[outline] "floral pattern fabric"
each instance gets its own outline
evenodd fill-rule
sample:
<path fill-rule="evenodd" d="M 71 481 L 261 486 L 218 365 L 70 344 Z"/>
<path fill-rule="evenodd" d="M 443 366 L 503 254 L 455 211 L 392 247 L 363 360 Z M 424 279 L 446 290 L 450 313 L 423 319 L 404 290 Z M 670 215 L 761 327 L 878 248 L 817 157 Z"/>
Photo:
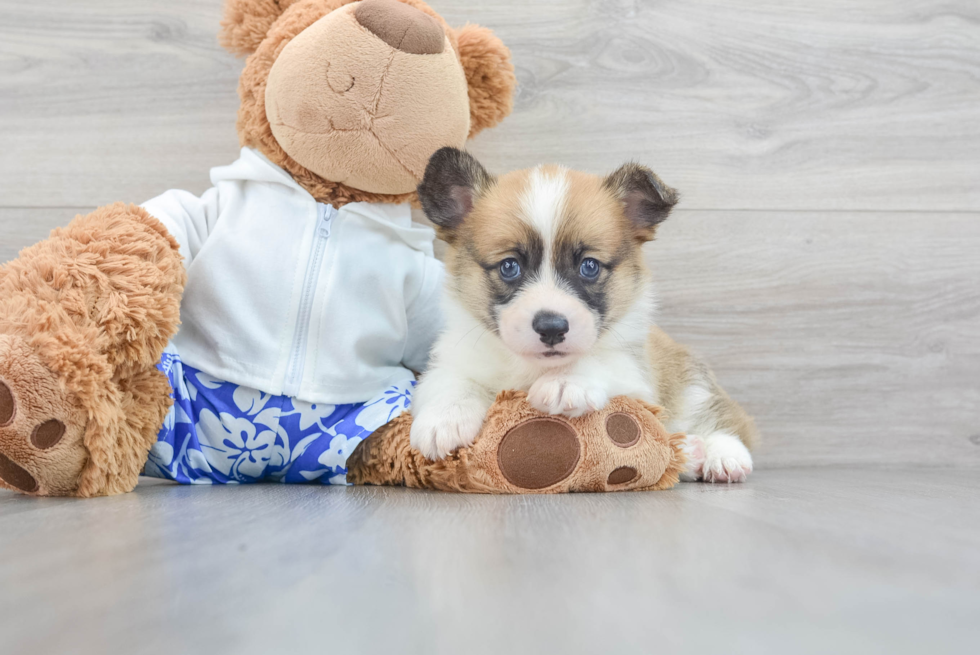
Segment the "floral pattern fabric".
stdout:
<path fill-rule="evenodd" d="M 410 407 L 413 382 L 391 387 L 367 403 L 336 405 L 304 402 L 284 396 L 276 396 L 217 379 L 182 363 L 174 347 L 169 345 L 157 366 L 170 380 L 174 402 L 148 458 L 143 474 L 189 484 L 226 484 L 260 482 L 346 484 L 346 460 L 357 444 L 378 428 Z"/>

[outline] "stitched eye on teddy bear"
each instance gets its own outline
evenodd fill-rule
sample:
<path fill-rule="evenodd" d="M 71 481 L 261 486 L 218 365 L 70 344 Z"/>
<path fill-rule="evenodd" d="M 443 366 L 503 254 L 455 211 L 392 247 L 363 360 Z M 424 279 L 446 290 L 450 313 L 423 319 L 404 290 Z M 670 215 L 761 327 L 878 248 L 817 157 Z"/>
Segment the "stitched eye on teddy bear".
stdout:
<path fill-rule="evenodd" d="M 334 93 L 343 94 L 352 90 L 356 79 L 352 74 L 338 66 L 328 62 L 326 76 L 328 85 Z"/>

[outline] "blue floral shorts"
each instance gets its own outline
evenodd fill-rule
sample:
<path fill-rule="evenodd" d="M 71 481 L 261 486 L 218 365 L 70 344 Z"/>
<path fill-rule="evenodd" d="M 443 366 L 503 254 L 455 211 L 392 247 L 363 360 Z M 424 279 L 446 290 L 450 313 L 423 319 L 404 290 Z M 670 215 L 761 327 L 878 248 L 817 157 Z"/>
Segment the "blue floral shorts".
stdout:
<path fill-rule="evenodd" d="M 214 378 L 182 363 L 175 349 L 169 345 L 157 367 L 168 376 L 174 401 L 148 457 L 143 474 L 189 484 L 226 484 L 260 482 L 346 484 L 346 460 L 357 444 L 378 428 L 408 408 L 414 382 L 391 387 L 366 403 L 338 405 L 308 403 L 283 396 L 275 396 Z"/>

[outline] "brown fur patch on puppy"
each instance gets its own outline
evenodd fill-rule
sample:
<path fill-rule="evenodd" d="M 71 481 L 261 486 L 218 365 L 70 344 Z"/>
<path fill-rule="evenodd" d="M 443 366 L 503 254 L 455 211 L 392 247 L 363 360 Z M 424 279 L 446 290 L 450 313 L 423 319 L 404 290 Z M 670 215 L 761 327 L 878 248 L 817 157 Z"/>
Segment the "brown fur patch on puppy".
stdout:
<path fill-rule="evenodd" d="M 519 195 L 516 191 L 526 185 L 527 171 L 517 171 L 498 180 L 481 194 L 478 202 L 465 220 L 466 229 L 456 231 L 446 257 L 447 270 L 453 285 L 465 306 L 491 330 L 496 330 L 496 307 L 506 302 L 515 292 L 495 274 L 500 261 L 514 255 L 531 267 L 543 257 L 543 245 L 540 238 L 530 226 L 520 218 Z"/>
<path fill-rule="evenodd" d="M 707 401 L 691 416 L 685 417 L 692 425 L 691 433 L 704 434 L 721 431 L 737 435 L 748 448 L 755 449 L 761 441 L 760 433 L 752 417 L 724 391 L 707 365 L 682 345 L 677 343 L 658 327 L 652 325 L 647 346 L 647 353 L 658 382 L 659 402 L 664 408 L 663 422 L 668 423 L 689 411 L 684 395 L 687 390 L 695 384 L 707 391 Z"/>
<path fill-rule="evenodd" d="M 558 227 L 554 245 L 553 266 L 567 280 L 576 280 L 577 267 L 585 255 L 601 262 L 603 269 L 596 280 L 587 285 L 580 282 L 570 282 L 578 295 L 601 309 L 605 325 L 613 324 L 623 318 L 636 296 L 641 290 L 646 269 L 641 250 L 636 247 L 633 224 L 626 215 L 623 205 L 603 178 L 576 171 L 568 171 L 569 187 L 563 220 Z"/>

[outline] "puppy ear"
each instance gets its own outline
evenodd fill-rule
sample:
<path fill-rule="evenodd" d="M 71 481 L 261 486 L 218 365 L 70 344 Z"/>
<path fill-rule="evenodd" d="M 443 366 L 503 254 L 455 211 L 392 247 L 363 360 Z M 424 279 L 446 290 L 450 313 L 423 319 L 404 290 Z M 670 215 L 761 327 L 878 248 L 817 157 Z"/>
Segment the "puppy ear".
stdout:
<path fill-rule="evenodd" d="M 657 225 L 666 219 L 679 197 L 678 193 L 666 184 L 648 168 L 635 163 L 627 163 L 606 178 L 603 184 L 609 189 L 622 201 L 625 215 L 632 222 L 637 238 L 645 242 L 653 239 Z"/>
<path fill-rule="evenodd" d="M 420 201 L 427 218 L 439 228 L 439 236 L 451 243 L 453 234 L 473 207 L 476 201 L 495 181 L 477 160 L 467 153 L 452 147 L 443 147 L 432 155 L 428 163 L 422 180 L 417 189 Z"/>
<path fill-rule="evenodd" d="M 218 38 L 220 44 L 227 50 L 237 55 L 243 56 L 253 53 L 265 38 L 272 25 L 281 14 L 298 0 L 225 0 Z"/>
<path fill-rule="evenodd" d="M 471 124 L 469 138 L 486 128 L 494 126 L 511 113 L 516 82 L 510 51 L 491 30 L 477 25 L 468 24 L 456 31 L 459 57 L 467 79 Z"/>

